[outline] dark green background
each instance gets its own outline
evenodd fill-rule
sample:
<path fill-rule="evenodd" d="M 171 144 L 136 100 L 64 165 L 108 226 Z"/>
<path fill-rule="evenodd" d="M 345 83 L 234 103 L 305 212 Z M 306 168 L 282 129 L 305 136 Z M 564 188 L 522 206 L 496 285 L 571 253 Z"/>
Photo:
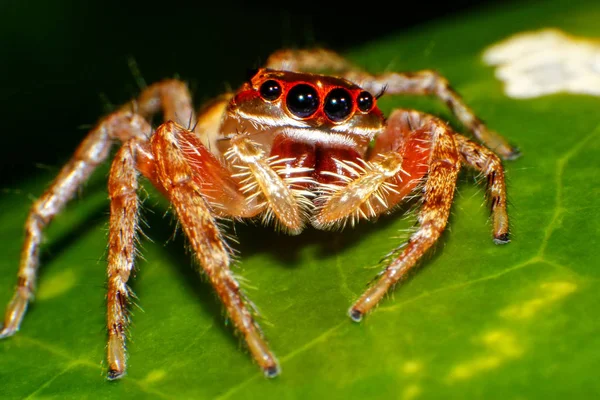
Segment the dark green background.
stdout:
<path fill-rule="evenodd" d="M 55 171 L 66 160 L 88 128 L 114 104 L 121 104 L 138 94 L 138 88 L 128 65 L 129 58 L 135 59 L 145 80 L 151 82 L 176 75 L 189 82 L 199 103 L 220 93 L 227 87 L 237 87 L 246 77 L 246 71 L 259 65 L 273 51 L 282 47 L 329 46 L 341 51 L 430 20 L 473 8 L 494 5 L 495 1 L 460 0 L 433 6 L 429 3 L 391 2 L 367 2 L 356 7 L 342 1 L 277 1 L 245 2 L 236 0 L 205 2 L 167 1 L 163 2 L 123 1 L 36 0 L 32 1 L 4 0 L 0 2 L 0 109 L 2 113 L 2 141 L 0 145 L 0 184 L 11 187 L 25 177 L 48 168 Z M 401 12 L 391 12 L 398 4 Z"/>

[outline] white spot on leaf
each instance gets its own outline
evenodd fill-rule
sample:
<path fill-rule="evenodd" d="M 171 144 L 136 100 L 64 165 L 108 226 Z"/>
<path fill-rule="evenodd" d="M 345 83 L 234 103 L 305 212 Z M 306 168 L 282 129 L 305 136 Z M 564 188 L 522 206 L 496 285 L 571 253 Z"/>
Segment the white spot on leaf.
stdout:
<path fill-rule="evenodd" d="M 505 91 L 508 96 L 518 98 L 528 98 L 562 92 L 600 96 L 600 42 L 569 35 L 557 29 L 546 29 L 538 31 L 520 33 L 490 47 L 484 52 L 483 59 L 487 64 L 497 66 L 496 77 L 505 83 Z"/>

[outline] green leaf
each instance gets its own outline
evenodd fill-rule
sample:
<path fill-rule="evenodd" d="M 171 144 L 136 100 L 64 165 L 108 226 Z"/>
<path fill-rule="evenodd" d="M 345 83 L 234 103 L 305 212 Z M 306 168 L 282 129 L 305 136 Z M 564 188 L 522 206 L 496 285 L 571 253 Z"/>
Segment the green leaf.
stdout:
<path fill-rule="evenodd" d="M 0 342 L 0 385 L 3 398 L 221 398 L 379 398 L 386 399 L 449 398 L 592 398 L 599 394 L 600 341 L 598 252 L 600 232 L 600 177 L 598 159 L 600 148 L 599 99 L 591 96 L 555 95 L 521 101 L 505 97 L 491 69 L 480 62 L 484 48 L 517 32 L 550 26 L 578 35 L 599 36 L 600 7 L 596 2 L 554 1 L 455 17 L 355 49 L 350 58 L 372 71 L 437 68 L 489 125 L 522 148 L 523 157 L 506 163 L 513 241 L 506 246 L 494 246 L 482 189 L 469 173 L 461 176 L 449 228 L 434 253 L 427 257 L 421 269 L 403 284 L 360 324 L 352 323 L 345 312 L 377 272 L 377 260 L 407 237 L 399 232 L 412 226 L 415 220 L 394 216 L 339 233 L 308 231 L 297 237 L 287 237 L 257 226 L 236 226 L 240 263 L 235 272 L 244 279 L 246 292 L 262 312 L 261 324 L 282 365 L 283 375 L 271 381 L 264 378 L 228 325 L 210 286 L 194 272 L 181 235 L 170 241 L 175 224 L 162 216 L 165 208 L 152 189 L 143 214 L 151 227 L 143 229 L 153 241 L 144 240 L 133 286 L 140 309 L 134 309 L 128 375 L 118 382 L 106 382 L 104 313 L 107 210 L 104 167 L 50 227 L 44 247 L 38 295 L 17 335 Z M 0 201 L 0 241 L 4 255 L 0 260 L 0 305 L 8 302 L 15 281 L 23 227 L 32 195 L 38 196 L 52 176 L 49 172 L 4 193 Z M 400 106 L 411 106 L 452 119 L 443 105 L 432 99 L 391 98 L 382 102 L 385 112 Z"/>

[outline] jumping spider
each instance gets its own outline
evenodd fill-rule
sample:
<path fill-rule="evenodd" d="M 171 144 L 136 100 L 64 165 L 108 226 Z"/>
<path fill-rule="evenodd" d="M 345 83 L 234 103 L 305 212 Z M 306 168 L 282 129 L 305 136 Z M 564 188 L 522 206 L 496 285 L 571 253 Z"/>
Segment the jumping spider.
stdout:
<path fill-rule="evenodd" d="M 259 218 L 290 234 L 299 234 L 308 224 L 318 229 L 339 228 L 392 211 L 408 194 L 422 195 L 417 228 L 404 248 L 399 248 L 375 281 L 348 311 L 352 320 L 358 321 L 409 271 L 440 236 L 447 222 L 460 166 L 468 164 L 487 177 L 495 244 L 509 242 L 504 173 L 498 154 L 506 160 L 519 155 L 501 136 L 487 129 L 441 76 L 432 71 L 373 75 L 358 69 L 330 50 L 284 50 L 273 54 L 259 71 L 235 93 L 224 94 L 195 113 L 187 86 L 178 80 L 165 80 L 145 88 L 137 99 L 105 117 L 92 129 L 43 195 L 33 204 L 27 220 L 16 291 L 8 306 L 0 337 L 9 337 L 18 330 L 35 287 L 42 231 L 101 163 L 105 161 L 114 141 L 122 143 L 112 162 L 108 182 L 110 205 L 107 312 L 109 380 L 126 374 L 125 332 L 129 321 L 127 308 L 131 293 L 127 283 L 134 265 L 136 233 L 138 229 L 138 174 L 143 175 L 170 201 L 197 259 L 251 353 L 268 378 L 279 374 L 278 362 L 267 345 L 231 270 L 231 252 L 217 219 L 223 218 L 238 219 Z M 434 116 L 412 110 L 397 109 L 385 120 L 372 94 L 384 91 L 388 94 L 434 95 L 446 103 L 458 119 L 487 147 L 472 142 Z M 148 118 L 161 111 L 166 122 L 152 130 Z M 317 75 L 318 70 L 333 71 L 337 76 Z"/>

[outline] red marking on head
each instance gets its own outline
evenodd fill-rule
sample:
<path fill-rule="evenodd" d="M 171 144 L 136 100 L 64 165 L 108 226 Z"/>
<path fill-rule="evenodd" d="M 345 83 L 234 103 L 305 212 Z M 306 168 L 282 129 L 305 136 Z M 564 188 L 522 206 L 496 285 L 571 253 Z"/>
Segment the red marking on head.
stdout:
<path fill-rule="evenodd" d="M 305 73 L 300 73 L 285 71 L 274 71 L 266 69 L 260 69 L 250 82 L 243 85 L 234 98 L 234 103 L 240 103 L 258 98 L 281 107 L 293 118 L 314 122 L 318 124 L 326 123 L 337 124 L 345 122 L 357 115 L 365 115 L 370 114 L 383 120 L 383 115 L 377 106 L 375 97 L 349 81 L 341 78 Z M 271 87 L 273 83 L 279 84 L 276 88 Z"/>
<path fill-rule="evenodd" d="M 242 103 L 246 101 L 252 100 L 261 97 L 257 90 L 254 89 L 251 84 L 245 83 L 238 91 L 235 95 L 232 101 L 234 104 L 238 104 Z"/>

